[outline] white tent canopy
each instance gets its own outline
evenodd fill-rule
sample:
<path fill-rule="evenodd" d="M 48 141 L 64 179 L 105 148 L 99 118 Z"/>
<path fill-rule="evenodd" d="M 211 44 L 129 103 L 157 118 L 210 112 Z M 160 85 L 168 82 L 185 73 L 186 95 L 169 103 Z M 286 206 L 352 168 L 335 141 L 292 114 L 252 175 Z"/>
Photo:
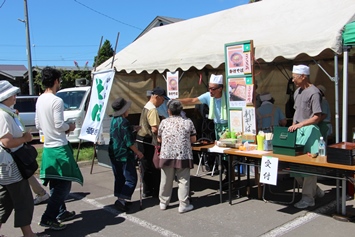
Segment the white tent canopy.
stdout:
<path fill-rule="evenodd" d="M 151 73 L 156 70 L 161 73 L 166 70 L 173 71 L 179 68 L 186 71 L 192 67 L 201 69 L 208 65 L 216 68 L 224 62 L 224 44 L 238 41 L 253 40 L 255 49 L 255 59 L 261 59 L 267 62 L 295 59 L 301 59 L 302 55 L 306 55 L 318 58 L 332 57 L 334 52 L 342 54 L 342 31 L 345 24 L 355 20 L 355 7 L 354 0 L 264 0 L 256 3 L 244 5 L 207 15 L 160 27 L 155 28 L 116 54 L 114 64 L 117 71 L 135 72 L 140 73 L 144 71 Z M 99 66 L 97 70 L 111 68 L 112 58 Z"/>

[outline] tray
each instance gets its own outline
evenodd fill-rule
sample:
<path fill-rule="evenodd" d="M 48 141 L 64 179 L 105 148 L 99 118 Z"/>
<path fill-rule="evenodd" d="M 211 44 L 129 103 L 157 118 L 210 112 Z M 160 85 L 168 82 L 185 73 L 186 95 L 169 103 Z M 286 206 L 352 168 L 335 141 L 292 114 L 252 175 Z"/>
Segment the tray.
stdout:
<path fill-rule="evenodd" d="M 197 142 L 190 144 L 194 147 L 197 147 L 202 146 L 214 144 L 214 142 L 203 141 L 201 142 Z"/>

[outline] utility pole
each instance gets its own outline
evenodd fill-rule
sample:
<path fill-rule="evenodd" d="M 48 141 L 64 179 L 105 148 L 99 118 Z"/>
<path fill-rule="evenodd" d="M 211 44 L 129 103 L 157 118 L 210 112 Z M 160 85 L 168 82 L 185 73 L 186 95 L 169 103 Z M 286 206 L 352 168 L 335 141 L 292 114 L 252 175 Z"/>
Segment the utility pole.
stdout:
<path fill-rule="evenodd" d="M 26 43 L 27 47 L 26 49 L 28 64 L 28 69 L 29 87 L 29 94 L 32 95 L 34 94 L 33 81 L 32 67 L 31 50 L 30 37 L 29 24 L 28 15 L 27 0 L 24 0 L 24 4 L 25 20 L 18 19 L 22 22 L 25 23 L 26 33 Z"/>

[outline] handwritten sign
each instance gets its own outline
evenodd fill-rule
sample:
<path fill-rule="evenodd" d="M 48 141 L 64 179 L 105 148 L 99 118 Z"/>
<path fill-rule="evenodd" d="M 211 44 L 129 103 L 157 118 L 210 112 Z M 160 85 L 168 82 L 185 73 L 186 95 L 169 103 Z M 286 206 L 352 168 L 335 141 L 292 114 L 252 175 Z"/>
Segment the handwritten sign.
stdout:
<path fill-rule="evenodd" d="M 277 185 L 278 164 L 279 160 L 279 159 L 274 157 L 268 156 L 262 156 L 261 165 L 260 178 L 259 182 L 267 184 L 276 185 Z"/>

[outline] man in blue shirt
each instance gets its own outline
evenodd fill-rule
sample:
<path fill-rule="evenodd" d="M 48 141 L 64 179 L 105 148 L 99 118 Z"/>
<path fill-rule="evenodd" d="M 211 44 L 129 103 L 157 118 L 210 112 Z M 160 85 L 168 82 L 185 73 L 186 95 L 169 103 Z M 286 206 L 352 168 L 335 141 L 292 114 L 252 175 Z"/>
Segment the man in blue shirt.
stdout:
<path fill-rule="evenodd" d="M 261 95 L 260 94 L 260 98 L 262 103 L 260 107 L 256 109 L 257 125 L 258 131 L 268 132 L 272 132 L 273 131 L 273 127 L 278 126 L 286 126 L 287 121 L 286 120 L 285 116 L 279 107 L 275 106 L 274 104 L 274 100 L 271 95 L 270 93 L 265 93 Z"/>
<path fill-rule="evenodd" d="M 223 90 L 224 86 L 223 85 L 223 75 L 216 75 L 212 74 L 210 78 L 209 86 L 208 90 L 210 91 L 194 98 L 185 98 L 179 99 L 183 104 L 187 105 L 200 104 L 200 103 L 205 104 L 209 107 L 209 113 L 208 118 L 214 121 L 214 125 L 215 133 L 216 140 L 218 140 L 223 133 L 228 127 L 228 121 L 226 104 L 227 102 Z M 223 165 L 227 168 L 226 176 L 223 182 L 225 183 L 228 179 L 229 172 L 228 165 L 228 161 L 223 161 Z"/>

